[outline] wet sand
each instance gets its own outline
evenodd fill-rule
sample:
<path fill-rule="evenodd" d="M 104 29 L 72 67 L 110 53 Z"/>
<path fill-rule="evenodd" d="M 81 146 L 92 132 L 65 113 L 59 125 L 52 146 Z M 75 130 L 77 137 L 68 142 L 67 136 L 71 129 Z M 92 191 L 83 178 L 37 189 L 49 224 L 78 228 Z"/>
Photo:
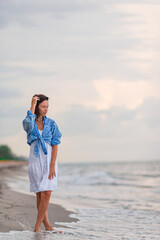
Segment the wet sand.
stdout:
<path fill-rule="evenodd" d="M 4 177 L 8 176 L 11 178 L 18 174 L 23 175 L 23 170 L 22 166 L 27 163 L 20 163 L 16 163 L 6 164 L 8 163 L 0 164 L 0 232 L 16 231 L 29 230 L 33 231 L 36 219 L 37 212 L 36 205 L 36 197 L 31 195 L 24 194 L 16 192 L 10 189 L 5 182 Z M 59 205 L 50 203 L 48 210 L 49 219 L 52 226 L 60 229 L 61 225 L 60 224 L 56 224 L 53 222 L 75 222 L 79 219 L 68 217 L 72 212 L 65 209 Z M 41 229 L 44 230 L 43 223 Z"/>

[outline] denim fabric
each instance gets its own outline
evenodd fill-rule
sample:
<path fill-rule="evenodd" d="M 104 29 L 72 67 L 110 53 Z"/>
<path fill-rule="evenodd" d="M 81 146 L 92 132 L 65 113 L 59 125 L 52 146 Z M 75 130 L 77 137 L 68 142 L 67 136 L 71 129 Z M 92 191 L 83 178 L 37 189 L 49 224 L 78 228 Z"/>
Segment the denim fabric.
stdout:
<path fill-rule="evenodd" d="M 42 135 L 40 135 L 35 119 L 38 116 L 35 114 L 31 114 L 33 113 L 29 110 L 28 109 L 26 117 L 22 122 L 23 127 L 27 134 L 27 144 L 31 145 L 33 141 L 37 141 L 36 142 L 34 150 L 36 157 L 38 157 L 40 148 L 40 144 L 45 155 L 47 155 L 47 150 L 45 145 L 45 141 L 46 142 L 51 145 L 57 145 L 61 143 L 60 138 L 61 140 L 62 134 L 59 129 L 58 126 L 54 120 L 44 116 L 43 123 L 43 128 Z"/>

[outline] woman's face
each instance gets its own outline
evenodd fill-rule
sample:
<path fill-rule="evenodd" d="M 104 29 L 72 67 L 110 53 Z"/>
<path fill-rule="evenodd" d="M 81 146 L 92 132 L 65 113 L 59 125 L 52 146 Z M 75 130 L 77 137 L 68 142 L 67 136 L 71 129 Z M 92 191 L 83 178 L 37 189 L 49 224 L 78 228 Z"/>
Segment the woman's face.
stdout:
<path fill-rule="evenodd" d="M 49 105 L 48 104 L 48 100 L 45 100 L 39 104 L 38 107 L 39 113 L 40 115 L 45 116 L 47 114 Z"/>

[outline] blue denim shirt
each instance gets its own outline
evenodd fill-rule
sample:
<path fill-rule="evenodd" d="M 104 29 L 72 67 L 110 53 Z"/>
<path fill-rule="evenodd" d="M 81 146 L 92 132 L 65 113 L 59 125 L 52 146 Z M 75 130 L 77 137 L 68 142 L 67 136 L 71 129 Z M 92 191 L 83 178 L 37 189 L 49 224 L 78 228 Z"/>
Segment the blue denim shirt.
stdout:
<path fill-rule="evenodd" d="M 62 134 L 61 132 L 60 132 L 56 123 L 53 119 L 47 118 L 49 117 L 44 116 L 43 123 L 43 127 L 42 136 L 40 135 L 35 119 L 38 116 L 35 114 L 31 114 L 33 113 L 29 110 L 28 109 L 26 117 L 22 122 L 23 127 L 27 134 L 27 144 L 31 145 L 33 141 L 37 141 L 36 142 L 34 150 L 37 158 L 39 154 L 40 144 L 42 147 L 42 149 L 45 155 L 47 154 L 47 150 L 45 145 L 45 141 L 46 142 L 51 145 L 57 145 L 61 143 L 60 138 L 61 140 Z"/>

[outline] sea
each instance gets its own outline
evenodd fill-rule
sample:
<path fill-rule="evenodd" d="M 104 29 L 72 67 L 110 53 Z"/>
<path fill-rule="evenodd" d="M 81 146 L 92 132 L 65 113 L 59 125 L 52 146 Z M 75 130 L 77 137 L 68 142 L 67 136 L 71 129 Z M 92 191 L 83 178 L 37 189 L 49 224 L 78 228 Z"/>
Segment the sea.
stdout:
<path fill-rule="evenodd" d="M 0 239 L 7 240 L 27 240 L 29 239 L 40 240 L 44 239 L 49 240 L 83 240 L 95 239 L 110 240 L 160 240 L 160 161 L 140 161 L 136 162 L 106 162 L 66 164 L 58 164 L 58 187 L 51 197 L 51 202 L 62 205 L 65 208 L 73 212 L 70 216 L 78 219 L 78 221 L 69 223 L 63 222 L 55 222 L 63 227 L 55 230 L 63 230 L 62 234 L 51 232 L 42 231 L 41 233 L 35 233 L 24 226 L 24 231 L 11 231 L 8 233 L 0 233 Z M 25 175 L 17 176 L 13 179 L 6 178 L 8 185 L 15 191 L 22 192 L 29 195 L 29 183 L 27 174 Z M 24 172 L 27 172 L 27 166 L 24 166 Z"/>

